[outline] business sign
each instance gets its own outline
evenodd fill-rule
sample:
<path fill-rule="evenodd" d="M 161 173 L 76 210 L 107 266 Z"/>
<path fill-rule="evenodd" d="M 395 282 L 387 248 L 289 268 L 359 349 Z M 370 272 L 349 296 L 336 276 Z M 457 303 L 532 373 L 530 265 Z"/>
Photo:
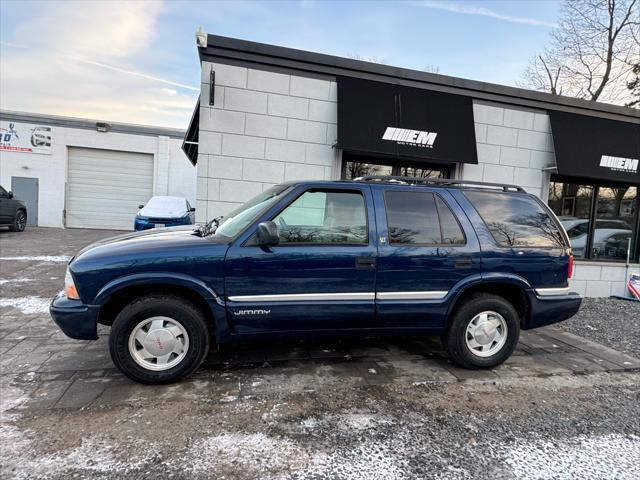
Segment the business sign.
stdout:
<path fill-rule="evenodd" d="M 557 111 L 549 111 L 550 116 L 558 174 L 571 177 L 618 182 L 630 185 L 640 185 L 640 124 Z"/>
<path fill-rule="evenodd" d="M 27 153 L 51 154 L 52 140 L 52 132 L 50 126 L 42 126 L 18 123 L 11 121 L 2 121 L 0 124 L 0 151 L 9 151 Z"/>
<path fill-rule="evenodd" d="M 368 154 L 433 163 L 465 163 L 478 164 L 472 102 L 470 97 L 406 86 L 347 77 L 338 77 L 338 147 L 350 153 Z"/>

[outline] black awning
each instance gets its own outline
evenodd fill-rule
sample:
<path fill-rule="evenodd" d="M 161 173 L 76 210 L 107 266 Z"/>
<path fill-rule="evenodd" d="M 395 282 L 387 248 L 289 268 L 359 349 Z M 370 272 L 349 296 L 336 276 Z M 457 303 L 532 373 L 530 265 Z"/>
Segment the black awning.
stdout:
<path fill-rule="evenodd" d="M 200 97 L 197 102 L 182 144 L 182 149 L 191 162 L 194 166 L 197 164 L 199 133 L 199 123 Z"/>
<path fill-rule="evenodd" d="M 579 178 L 594 179 L 640 185 L 640 124 L 636 124 L 562 112 L 549 111 L 554 142 L 557 169 L 559 174 Z"/>
<path fill-rule="evenodd" d="M 472 99 L 469 97 L 347 77 L 338 77 L 338 147 L 352 152 L 400 157 L 405 157 L 432 162 L 452 163 L 457 162 L 478 164 L 477 158 Z"/>

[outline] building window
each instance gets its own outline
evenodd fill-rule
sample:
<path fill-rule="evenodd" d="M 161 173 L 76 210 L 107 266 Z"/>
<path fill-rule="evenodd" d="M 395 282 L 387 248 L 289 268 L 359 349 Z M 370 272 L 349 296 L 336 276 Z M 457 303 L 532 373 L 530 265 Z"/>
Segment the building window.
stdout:
<path fill-rule="evenodd" d="M 558 217 L 568 234 L 572 247 L 573 253 L 576 258 L 584 258 L 586 251 L 588 238 L 590 230 L 591 212 L 594 190 L 594 186 L 574 183 L 562 182 L 551 182 L 549 194 L 548 205 Z"/>
<path fill-rule="evenodd" d="M 552 176 L 549 193 L 549 206 L 556 214 L 567 231 L 575 256 L 593 260 L 616 261 L 626 261 L 628 250 L 630 259 L 634 261 L 638 259 L 638 250 L 640 249 L 638 208 L 640 200 L 637 186 L 616 186 L 593 184 L 585 184 L 568 181 Z"/>
<path fill-rule="evenodd" d="M 407 176 L 423 178 L 451 178 L 452 171 L 452 167 L 448 165 L 438 164 L 431 164 L 412 162 L 389 160 L 382 158 L 375 158 L 346 154 L 343 155 L 342 179 L 353 179 L 364 176 L 376 175 L 397 176 Z"/>

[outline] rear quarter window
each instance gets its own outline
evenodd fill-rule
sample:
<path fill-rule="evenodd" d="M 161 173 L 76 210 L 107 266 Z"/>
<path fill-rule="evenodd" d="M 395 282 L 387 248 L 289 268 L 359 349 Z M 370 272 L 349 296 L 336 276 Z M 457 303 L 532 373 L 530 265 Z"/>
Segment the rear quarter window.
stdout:
<path fill-rule="evenodd" d="M 464 193 L 478 212 L 489 229 L 498 245 L 505 247 L 565 247 L 564 238 L 556 222 L 534 198 L 528 195 L 493 192 L 483 192 L 469 191 Z"/>

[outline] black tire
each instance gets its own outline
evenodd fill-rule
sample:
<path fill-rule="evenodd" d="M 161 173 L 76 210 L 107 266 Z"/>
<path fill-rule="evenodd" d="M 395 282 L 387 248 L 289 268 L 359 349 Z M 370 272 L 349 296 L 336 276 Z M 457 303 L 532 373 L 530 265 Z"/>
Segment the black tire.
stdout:
<path fill-rule="evenodd" d="M 470 369 L 491 368 L 504 362 L 513 352 L 518 342 L 520 330 L 520 319 L 513 305 L 501 296 L 484 293 L 478 293 L 470 296 L 457 307 L 450 321 L 447 332 L 443 339 L 444 344 L 454 362 L 462 367 Z M 506 340 L 501 348 L 491 355 L 484 357 L 479 356 L 472 351 L 467 344 L 466 338 L 468 325 L 478 314 L 488 311 L 497 313 L 504 319 L 507 331 Z"/>
<path fill-rule="evenodd" d="M 25 210 L 18 210 L 16 213 L 13 224 L 9 227 L 11 232 L 21 232 L 25 230 L 26 226 L 27 218 Z"/>
<path fill-rule="evenodd" d="M 120 311 L 113 323 L 109 339 L 109 348 L 112 360 L 118 369 L 125 375 L 135 381 L 146 384 L 163 384 L 175 382 L 191 374 L 202 364 L 209 350 L 209 335 L 204 316 L 200 310 L 190 302 L 178 296 L 168 295 L 152 294 L 135 300 Z M 130 336 L 138 324 L 146 319 L 157 316 L 166 317 L 182 326 L 188 335 L 188 347 L 183 359 L 179 363 L 167 370 L 156 371 L 146 368 L 136 361 L 130 352 L 129 345 Z"/>

